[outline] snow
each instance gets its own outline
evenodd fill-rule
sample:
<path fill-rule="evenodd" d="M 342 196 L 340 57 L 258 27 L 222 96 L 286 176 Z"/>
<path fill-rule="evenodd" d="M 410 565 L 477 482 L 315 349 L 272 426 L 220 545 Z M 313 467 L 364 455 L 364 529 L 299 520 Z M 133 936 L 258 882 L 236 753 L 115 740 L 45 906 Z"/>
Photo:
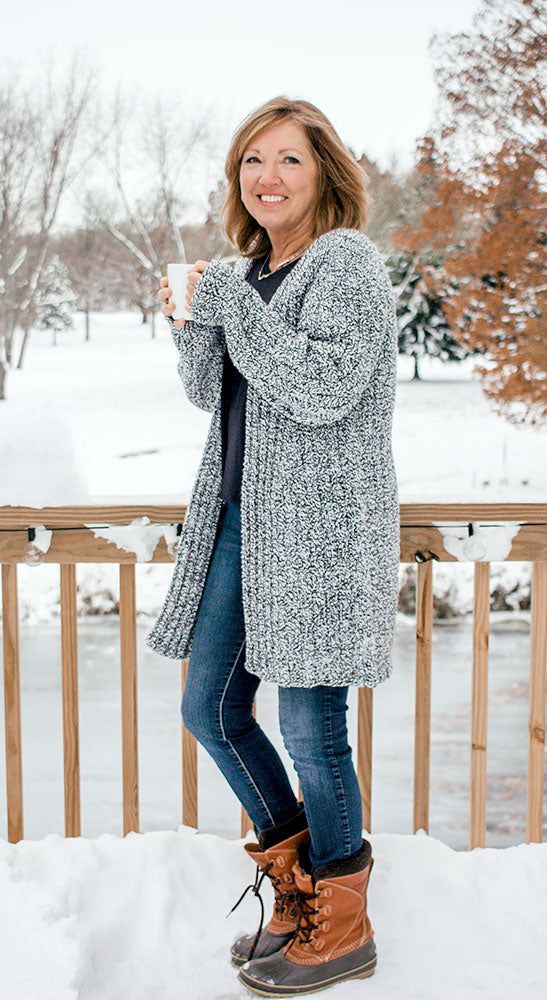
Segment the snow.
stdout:
<path fill-rule="evenodd" d="M 176 830 L 134 834 L 119 838 L 106 833 L 93 840 L 50 835 L 38 842 L 0 843 L 0 959 L 2 996 L 14 1000 L 234 1000 L 249 997 L 228 957 L 231 940 L 258 927 L 259 903 L 250 893 L 233 914 L 226 916 L 246 885 L 254 879 L 255 867 L 242 848 L 243 840 L 229 841 L 182 826 Z M 536 1000 L 547 991 L 547 970 L 544 959 L 547 930 L 547 845 L 525 844 L 501 850 L 485 848 L 461 854 L 420 830 L 415 836 L 364 833 L 371 841 L 375 862 L 368 890 L 368 907 L 378 951 L 378 966 L 371 981 L 340 984 L 327 992 L 332 1000 L 369 996 L 379 1000 L 505 1000 Z M 272 889 L 264 879 L 262 896 L 270 913 Z"/>
<path fill-rule="evenodd" d="M 177 354 L 167 324 L 158 315 L 155 341 L 135 313 L 92 313 L 90 342 L 84 342 L 84 314 L 76 314 L 74 330 L 66 332 L 55 348 L 44 334 L 34 330 L 23 370 L 11 370 L 7 381 L 7 402 L 0 403 L 1 505 L 42 506 L 96 503 L 188 503 L 211 417 L 188 402 L 176 369 Z M 455 366 L 426 357 L 421 359 L 422 383 L 411 382 L 412 358 L 400 358 L 394 433 L 394 453 L 402 501 L 544 500 L 547 494 L 547 470 L 541 433 L 534 429 L 512 427 L 496 416 L 482 394 L 470 359 Z M 58 567 L 46 565 L 19 568 L 21 623 L 52 620 L 58 616 Z M 177 534 L 175 525 L 150 525 L 146 518 L 125 527 L 92 526 L 95 534 L 109 538 L 146 563 L 162 533 L 171 546 Z M 79 611 L 110 611 L 118 573 L 116 566 L 83 564 L 79 568 Z M 159 612 L 172 570 L 172 564 L 144 565 L 139 588 L 139 611 L 151 618 Z M 473 563 L 464 563 L 465 572 L 455 577 L 453 565 L 434 566 L 434 582 L 440 593 L 450 588 L 453 601 L 462 609 L 472 608 Z M 524 563 L 492 564 L 492 586 L 499 580 L 507 590 L 528 586 L 529 572 Z M 513 526 L 483 527 L 476 523 L 474 545 L 489 538 L 497 547 L 490 549 L 492 559 L 503 560 Z M 468 527 L 450 551 L 462 558 Z M 455 525 L 438 526 L 452 536 L 458 531 Z"/>
<path fill-rule="evenodd" d="M 84 522 L 90 529 L 96 537 L 104 538 L 116 544 L 116 546 L 128 552 L 135 553 L 139 562 L 151 560 L 161 536 L 165 537 L 166 543 L 171 544 L 176 536 L 176 525 L 164 526 L 156 524 L 152 524 L 147 516 L 132 520 L 128 525 L 110 527 L 101 529 Z"/>
<path fill-rule="evenodd" d="M 504 561 L 510 553 L 513 541 L 519 530 L 519 525 L 514 523 L 500 524 L 489 523 L 483 526 L 474 522 L 470 522 L 473 530 L 469 532 L 467 525 L 463 527 L 454 526 L 447 529 L 446 526 L 438 525 L 442 535 L 444 549 L 459 560 L 489 561 Z"/>

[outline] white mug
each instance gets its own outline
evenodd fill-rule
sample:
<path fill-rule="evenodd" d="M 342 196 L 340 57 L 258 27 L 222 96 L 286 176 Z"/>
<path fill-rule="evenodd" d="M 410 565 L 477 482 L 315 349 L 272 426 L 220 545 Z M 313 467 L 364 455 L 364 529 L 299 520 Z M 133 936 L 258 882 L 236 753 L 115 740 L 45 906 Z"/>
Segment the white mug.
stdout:
<path fill-rule="evenodd" d="M 188 276 L 195 266 L 195 264 L 178 263 L 171 263 L 167 265 L 168 284 L 172 294 L 170 301 L 175 303 L 176 307 L 174 311 L 170 316 L 174 319 L 191 319 L 192 315 L 186 305 L 186 297 Z"/>

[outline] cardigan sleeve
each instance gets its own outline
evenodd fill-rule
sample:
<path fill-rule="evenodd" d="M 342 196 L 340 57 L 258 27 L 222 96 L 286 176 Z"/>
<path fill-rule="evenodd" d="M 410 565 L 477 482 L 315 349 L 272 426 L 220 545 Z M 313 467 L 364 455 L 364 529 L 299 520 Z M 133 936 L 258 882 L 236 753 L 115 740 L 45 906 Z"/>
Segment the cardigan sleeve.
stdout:
<path fill-rule="evenodd" d="M 376 247 L 371 250 L 353 243 L 339 248 L 335 258 L 328 258 L 321 263 L 306 293 L 296 326 L 289 324 L 275 307 L 275 295 L 271 304 L 266 304 L 257 291 L 219 259 L 212 260 L 197 284 L 192 301 L 192 313 L 203 325 L 222 323 L 230 357 L 246 379 L 272 406 L 300 424 L 315 425 L 335 423 L 349 413 L 363 393 L 374 371 L 386 337 L 395 335 L 396 324 L 394 298 L 388 272 Z"/>
<path fill-rule="evenodd" d="M 214 410 L 220 398 L 225 344 L 224 334 L 221 326 L 206 326 L 189 319 L 181 329 L 175 328 L 171 317 L 167 317 L 174 343 L 179 352 L 178 371 L 188 397 L 195 406 L 210 412 Z"/>

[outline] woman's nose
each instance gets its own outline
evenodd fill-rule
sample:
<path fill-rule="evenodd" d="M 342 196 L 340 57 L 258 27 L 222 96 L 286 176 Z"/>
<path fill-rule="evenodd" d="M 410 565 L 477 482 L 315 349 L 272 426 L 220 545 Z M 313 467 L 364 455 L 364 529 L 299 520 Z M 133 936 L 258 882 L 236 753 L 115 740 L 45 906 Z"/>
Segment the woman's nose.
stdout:
<path fill-rule="evenodd" d="M 281 182 L 278 174 L 276 172 L 275 168 L 270 169 L 264 169 L 261 175 L 261 182 L 264 186 L 267 183 L 273 183 L 277 185 Z"/>

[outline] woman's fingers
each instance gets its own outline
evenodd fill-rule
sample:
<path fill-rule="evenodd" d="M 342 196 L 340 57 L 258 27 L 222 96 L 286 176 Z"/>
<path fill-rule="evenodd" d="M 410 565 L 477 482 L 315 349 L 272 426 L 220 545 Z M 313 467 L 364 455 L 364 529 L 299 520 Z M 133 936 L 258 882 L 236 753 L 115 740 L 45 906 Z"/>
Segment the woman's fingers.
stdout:
<path fill-rule="evenodd" d="M 157 293 L 157 298 L 163 301 L 168 301 L 173 291 L 168 287 L 168 280 L 166 276 L 161 278 L 160 286 L 161 286 Z"/>
<path fill-rule="evenodd" d="M 176 303 L 167 303 L 162 307 L 162 311 L 166 316 L 170 316 L 175 311 L 176 307 Z M 186 325 L 187 320 L 185 319 L 173 320 L 173 325 L 178 329 L 180 329 Z"/>
<path fill-rule="evenodd" d="M 162 276 L 160 283 L 160 287 L 157 293 L 156 297 L 164 303 L 161 310 L 164 315 L 171 316 L 176 308 L 176 304 L 173 302 L 168 302 L 172 294 L 172 291 L 168 285 L 168 279 L 166 276 Z M 187 321 L 186 319 L 182 319 L 178 320 L 173 320 L 173 326 L 177 329 L 181 329 L 186 325 Z"/>

